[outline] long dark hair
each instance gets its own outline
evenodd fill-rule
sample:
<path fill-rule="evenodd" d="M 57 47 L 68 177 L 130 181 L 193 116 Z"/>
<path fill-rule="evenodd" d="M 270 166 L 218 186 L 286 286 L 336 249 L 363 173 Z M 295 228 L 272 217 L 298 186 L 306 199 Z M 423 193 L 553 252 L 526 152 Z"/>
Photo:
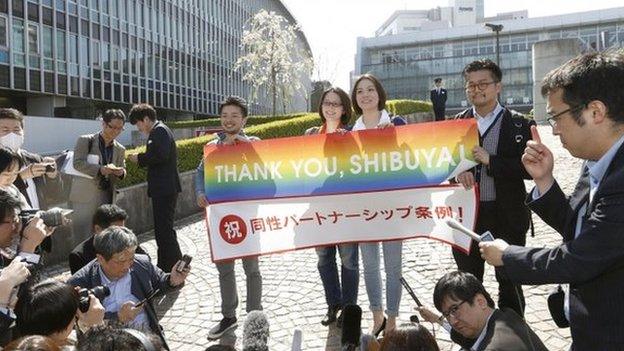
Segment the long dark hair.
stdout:
<path fill-rule="evenodd" d="M 343 109 L 343 113 L 341 117 L 341 123 L 344 127 L 349 123 L 352 117 L 352 105 L 349 96 L 345 91 L 338 87 L 330 87 L 323 92 L 319 101 L 319 106 L 318 108 L 320 117 L 323 123 L 327 122 L 323 113 L 322 106 L 325 99 L 326 95 L 332 92 L 337 94 L 340 98 Z"/>

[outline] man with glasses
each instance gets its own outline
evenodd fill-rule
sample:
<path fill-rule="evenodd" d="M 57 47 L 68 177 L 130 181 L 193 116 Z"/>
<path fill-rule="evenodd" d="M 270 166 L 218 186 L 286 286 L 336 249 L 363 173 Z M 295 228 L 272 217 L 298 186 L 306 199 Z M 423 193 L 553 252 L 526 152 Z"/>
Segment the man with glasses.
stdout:
<path fill-rule="evenodd" d="M 531 138 L 530 127 L 534 122 L 527 120 L 523 116 L 500 105 L 498 97 L 502 89 L 502 73 L 499 67 L 489 59 L 473 61 L 465 67 L 463 72 L 467 97 L 473 106 L 459 114 L 455 118 L 475 118 L 478 126 L 480 145 L 471 150 L 475 161 L 479 163 L 476 167 L 457 176 L 456 180 L 468 190 L 478 183 L 480 199 L 475 231 L 479 233 L 490 231 L 494 237 L 501 238 L 516 245 L 525 246 L 526 235 L 530 222 L 530 213 L 524 203 L 526 195 L 524 180 L 531 178 L 522 165 L 521 158 L 527 141 Z M 524 313 L 525 302 L 521 287 L 512 283 L 503 275 L 496 271 L 496 279 L 499 283 L 498 305 L 514 309 L 521 317 Z M 453 254 L 459 270 L 471 273 L 483 282 L 484 262 L 479 253 L 477 243 L 473 241 L 469 255 L 453 248 Z"/>
<path fill-rule="evenodd" d="M 499 240 L 481 246 L 482 254 L 489 264 L 499 267 L 516 283 L 531 284 L 569 283 L 569 293 L 560 303 L 571 328 L 572 350 L 621 350 L 624 343 L 624 217 L 624 55 L 620 52 L 605 52 L 581 55 L 548 73 L 543 81 L 541 90 L 547 101 L 547 111 L 554 135 L 558 135 L 563 146 L 574 156 L 585 160 L 579 180 L 571 196 L 567 198 L 553 177 L 554 158 L 552 153 L 540 140 L 537 129 L 532 129 L 534 140 L 528 143 L 523 159 L 526 170 L 533 176 L 536 186 L 528 199 L 530 208 L 563 236 L 564 243 L 552 248 L 532 248 L 518 247 Z"/>
<path fill-rule="evenodd" d="M 74 210 L 73 217 L 73 247 L 87 238 L 91 232 L 91 218 L 100 205 L 114 203 L 116 183 L 126 175 L 125 162 L 125 148 L 116 139 L 124 129 L 125 115 L 120 109 L 109 109 L 102 115 L 102 130 L 97 133 L 79 136 L 74 149 L 73 167 L 78 171 L 84 174 L 84 176 L 73 176 L 69 199 Z"/>
<path fill-rule="evenodd" d="M 469 273 L 454 271 L 446 274 L 439 279 L 434 290 L 434 303 L 437 310 L 441 312 L 443 316 L 439 316 L 425 308 L 418 308 L 425 320 L 443 325 L 451 334 L 451 339 L 461 345 L 464 350 L 476 351 L 487 350 L 542 351 L 547 349 L 539 338 L 518 314 L 507 308 L 497 309 L 491 297 L 482 284 L 475 276 Z"/>

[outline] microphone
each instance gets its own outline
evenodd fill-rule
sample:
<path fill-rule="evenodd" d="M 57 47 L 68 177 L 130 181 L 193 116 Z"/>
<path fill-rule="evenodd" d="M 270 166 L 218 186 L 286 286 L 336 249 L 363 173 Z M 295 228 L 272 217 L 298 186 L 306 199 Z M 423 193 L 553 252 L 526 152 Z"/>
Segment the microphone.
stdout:
<path fill-rule="evenodd" d="M 298 328 L 297 327 L 294 331 L 292 344 L 291 351 L 302 351 L 302 331 Z"/>
<path fill-rule="evenodd" d="M 361 323 L 362 309 L 357 305 L 348 304 L 344 307 L 342 314 L 343 319 L 341 340 L 342 350 L 349 351 L 356 350 L 356 349 L 360 342 L 361 330 Z"/>
<path fill-rule="evenodd" d="M 445 222 L 448 226 L 469 236 L 473 240 L 478 242 L 485 241 L 494 241 L 493 235 L 488 231 L 480 235 L 467 228 L 452 218 L 447 218 Z"/>
<path fill-rule="evenodd" d="M 256 310 L 249 312 L 244 324 L 242 345 L 243 343 L 243 351 L 268 351 L 269 325 L 266 315 L 261 311 Z"/>

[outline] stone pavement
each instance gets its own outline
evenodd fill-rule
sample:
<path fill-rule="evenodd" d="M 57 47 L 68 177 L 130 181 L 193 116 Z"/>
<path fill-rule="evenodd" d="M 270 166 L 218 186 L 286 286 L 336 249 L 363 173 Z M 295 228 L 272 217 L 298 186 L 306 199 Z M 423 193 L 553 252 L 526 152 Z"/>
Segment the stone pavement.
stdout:
<path fill-rule="evenodd" d="M 340 330 L 335 327 L 325 328 L 319 323 L 327 308 L 316 265 L 317 258 L 313 249 L 261 257 L 261 268 L 263 283 L 263 305 L 270 323 L 270 350 L 289 350 L 295 328 L 302 329 L 304 350 L 340 350 Z M 216 267 L 211 263 L 203 216 L 197 215 L 177 223 L 177 230 L 182 251 L 193 256 L 192 271 L 185 286 L 179 294 L 158 300 L 158 310 L 172 350 L 203 350 L 211 344 L 206 338 L 209 329 L 221 320 L 218 278 Z M 433 287 L 440 276 L 455 269 L 450 247 L 432 240 L 415 239 L 404 242 L 403 261 L 403 275 L 410 284 L 421 301 L 431 306 Z M 546 298 L 553 286 L 524 286 L 527 305 L 525 318 L 550 350 L 567 350 L 570 344 L 569 329 L 558 329 L 551 319 L 547 307 Z M 573 159 L 561 145 L 558 138 L 552 136 L 549 126 L 539 127 L 544 142 L 552 148 L 555 155 L 555 174 L 566 194 L 571 192 L 579 174 L 581 161 Z M 527 246 L 550 247 L 560 244 L 560 236 L 534 215 L 536 238 L 529 237 Z M 242 265 L 238 263 L 236 269 L 240 302 L 238 314 L 239 322 L 237 345 L 240 349 L 243 325 L 245 318 L 245 283 Z M 364 311 L 362 325 L 364 331 L 372 327 L 372 316 L 367 307 L 367 299 L 363 278 L 361 278 L 358 300 Z M 404 291 L 400 311 L 399 324 L 407 323 L 415 305 L 408 294 Z M 455 350 L 459 348 L 451 344 L 445 331 L 426 322 L 428 329 L 434 331 L 442 350 Z M 486 266 L 485 285 L 497 302 L 497 285 L 492 267 Z M 143 245 L 154 258 L 156 250 L 152 232 L 140 236 Z M 47 271 L 49 275 L 65 280 L 70 275 L 66 266 L 54 266 Z M 531 182 L 527 182 L 528 188 L 532 187 Z"/>

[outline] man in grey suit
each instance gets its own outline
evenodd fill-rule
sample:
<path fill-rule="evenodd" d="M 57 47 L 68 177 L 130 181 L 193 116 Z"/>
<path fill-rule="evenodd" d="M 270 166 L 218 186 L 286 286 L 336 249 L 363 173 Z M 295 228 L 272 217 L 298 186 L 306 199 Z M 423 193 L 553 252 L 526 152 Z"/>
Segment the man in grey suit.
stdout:
<path fill-rule="evenodd" d="M 91 232 L 91 219 L 97 208 L 103 204 L 110 204 L 114 202 L 116 183 L 126 175 L 125 162 L 125 149 L 116 139 L 124 129 L 125 115 L 120 109 L 109 109 L 104 113 L 102 123 L 102 130 L 97 133 L 79 136 L 74 149 L 73 167 L 78 171 L 92 178 L 73 176 L 71 190 L 69 198 L 74 209 L 73 220 L 73 244 L 75 245 L 86 239 Z"/>
<path fill-rule="evenodd" d="M 554 134 L 559 136 L 563 145 L 573 156 L 586 160 L 580 179 L 570 198 L 566 198 L 553 176 L 554 155 L 540 140 L 536 128 L 532 127 L 533 141 L 529 141 L 522 159 L 527 172 L 533 176 L 536 186 L 527 199 L 530 208 L 563 236 L 563 243 L 553 248 L 534 248 L 509 245 L 503 240 L 480 244 L 482 255 L 490 264 L 501 268 L 512 281 L 524 284 L 538 284 L 561 283 L 570 284 L 563 308 L 571 329 L 572 350 L 621 350 L 624 343 L 624 231 L 624 104 L 624 54 L 616 52 L 582 54 L 548 73 L 542 83 L 542 93 L 547 99 L 547 111 Z"/>
<path fill-rule="evenodd" d="M 72 285 L 90 289 L 102 285 L 109 287 L 111 294 L 102 301 L 106 312 L 105 319 L 117 321 L 131 328 L 142 330 L 150 330 L 161 337 L 166 346 L 164 334 L 158 322 L 157 315 L 151 300 L 144 301 L 144 305 L 139 302 L 157 290 L 162 294 L 181 288 L 190 271 L 190 265 L 181 270 L 181 261 L 177 262 L 171 273 L 165 273 L 150 262 L 149 257 L 135 253 L 138 243 L 136 236 L 132 231 L 124 227 L 112 226 L 95 236 L 94 243 L 96 258 L 73 275 L 67 282 Z"/>

